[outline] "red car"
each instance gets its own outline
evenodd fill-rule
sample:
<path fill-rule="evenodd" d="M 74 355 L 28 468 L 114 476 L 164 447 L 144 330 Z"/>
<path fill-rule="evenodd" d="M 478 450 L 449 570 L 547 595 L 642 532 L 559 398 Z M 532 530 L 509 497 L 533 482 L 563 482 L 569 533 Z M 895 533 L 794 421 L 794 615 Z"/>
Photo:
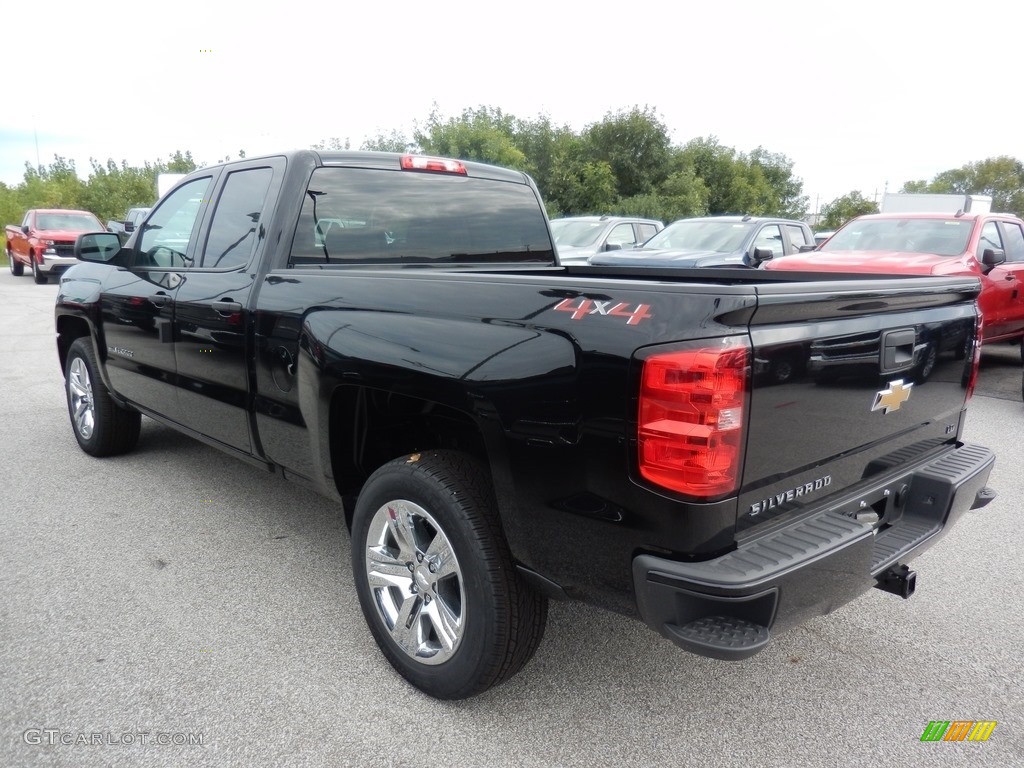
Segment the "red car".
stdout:
<path fill-rule="evenodd" d="M 1024 221 L 1010 214 L 979 214 L 893 213 L 865 215 L 849 221 L 816 250 L 775 259 L 765 263 L 762 268 L 772 270 L 890 274 L 975 275 L 982 281 L 979 304 L 983 320 L 983 343 L 1024 339 Z"/>
<path fill-rule="evenodd" d="M 6 227 L 6 253 L 12 275 L 21 276 L 27 265 L 30 269 L 37 284 L 47 283 L 50 275 L 58 275 L 76 262 L 73 253 L 75 239 L 82 233 L 104 231 L 104 227 L 96 216 L 87 211 L 58 209 L 30 209 L 26 213 L 20 226 L 10 225 Z"/>

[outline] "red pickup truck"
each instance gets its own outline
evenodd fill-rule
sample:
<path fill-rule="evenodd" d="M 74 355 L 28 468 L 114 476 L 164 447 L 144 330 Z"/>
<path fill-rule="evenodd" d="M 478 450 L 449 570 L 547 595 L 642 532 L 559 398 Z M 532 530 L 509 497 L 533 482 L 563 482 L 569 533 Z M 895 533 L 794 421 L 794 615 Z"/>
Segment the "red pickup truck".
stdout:
<path fill-rule="evenodd" d="M 1024 221 L 1014 215 L 993 213 L 975 214 L 896 213 L 867 215 L 851 220 L 815 251 L 773 259 L 762 266 L 768 270 L 786 270 L 883 274 L 973 275 L 980 279 L 982 288 L 978 301 L 983 323 L 982 342 L 1018 341 L 1024 338 Z"/>
<path fill-rule="evenodd" d="M 10 225 L 6 227 L 6 254 L 12 275 L 21 276 L 28 265 L 37 284 L 46 284 L 50 275 L 57 275 L 77 262 L 73 254 L 75 240 L 79 234 L 98 231 L 104 228 L 95 215 L 87 211 L 58 209 L 30 209 L 26 213 L 20 226 Z"/>

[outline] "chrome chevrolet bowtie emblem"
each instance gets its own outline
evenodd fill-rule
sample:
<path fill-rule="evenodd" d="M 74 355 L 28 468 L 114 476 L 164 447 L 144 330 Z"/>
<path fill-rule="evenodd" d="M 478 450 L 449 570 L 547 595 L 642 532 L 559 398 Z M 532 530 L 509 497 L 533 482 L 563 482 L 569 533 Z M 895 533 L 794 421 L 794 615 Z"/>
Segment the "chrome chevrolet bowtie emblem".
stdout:
<path fill-rule="evenodd" d="M 883 410 L 884 414 L 897 410 L 909 399 L 913 383 L 904 385 L 903 380 L 897 380 L 890 383 L 888 388 L 876 393 L 874 403 L 870 411 Z"/>

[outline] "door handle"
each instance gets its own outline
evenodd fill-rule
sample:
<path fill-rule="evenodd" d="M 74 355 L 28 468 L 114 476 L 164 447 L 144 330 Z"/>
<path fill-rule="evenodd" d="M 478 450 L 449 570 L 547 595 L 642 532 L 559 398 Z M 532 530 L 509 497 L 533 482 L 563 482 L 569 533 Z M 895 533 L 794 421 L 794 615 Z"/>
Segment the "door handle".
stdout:
<path fill-rule="evenodd" d="M 240 303 L 228 300 L 212 301 L 212 309 L 219 314 L 227 316 L 243 311 Z"/>
<path fill-rule="evenodd" d="M 170 301 L 171 297 L 163 292 L 159 292 L 149 296 L 148 299 L 150 303 L 159 308 L 163 307 Z"/>

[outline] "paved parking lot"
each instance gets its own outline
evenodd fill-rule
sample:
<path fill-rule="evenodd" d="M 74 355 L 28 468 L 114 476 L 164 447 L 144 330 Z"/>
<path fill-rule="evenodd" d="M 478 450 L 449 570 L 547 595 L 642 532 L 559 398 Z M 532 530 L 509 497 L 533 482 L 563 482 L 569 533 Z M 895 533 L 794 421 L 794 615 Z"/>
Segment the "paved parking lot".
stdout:
<path fill-rule="evenodd" d="M 1019 502 L 1024 496 L 1019 435 L 1024 427 L 1019 349 L 986 350 L 979 391 L 971 405 L 967 438 L 993 447 L 999 457 L 991 481 L 1001 495 L 991 506 L 968 515 L 938 547 L 917 560 L 918 593 L 908 602 L 876 591 L 830 615 L 778 637 L 767 650 L 745 662 L 719 662 L 685 654 L 638 623 L 577 604 L 553 603 L 547 633 L 535 659 L 511 682 L 465 703 L 440 703 L 415 692 L 389 669 L 365 628 L 350 576 L 348 539 L 336 505 L 144 419 L 139 449 L 126 457 L 96 461 L 78 450 L 68 422 L 52 331 L 55 285 L 37 286 L 0 272 L 0 456 L 0 765 L 589 766 L 677 765 L 694 766 L 999 766 L 1024 765 L 1024 629 Z M 999 723 L 986 743 L 921 743 L 920 736 L 931 720 L 995 720 Z"/>

